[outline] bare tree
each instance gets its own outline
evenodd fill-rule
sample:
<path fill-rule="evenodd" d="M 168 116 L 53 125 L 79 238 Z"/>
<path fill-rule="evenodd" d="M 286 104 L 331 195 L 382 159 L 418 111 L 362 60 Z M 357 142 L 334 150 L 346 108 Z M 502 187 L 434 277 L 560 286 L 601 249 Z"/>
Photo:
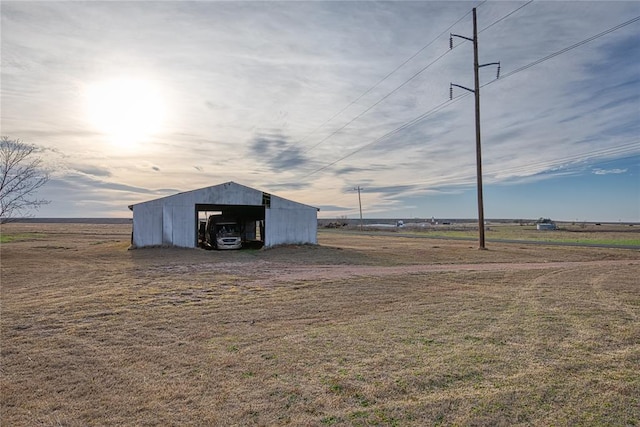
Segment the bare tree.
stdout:
<path fill-rule="evenodd" d="M 34 145 L 25 143 L 18 139 L 13 139 L 3 136 L 0 140 L 0 223 L 6 223 L 20 215 L 29 216 L 25 213 L 31 209 L 36 209 L 49 201 L 35 198 L 34 193 L 48 181 L 49 177 L 38 154 L 38 148 Z"/>

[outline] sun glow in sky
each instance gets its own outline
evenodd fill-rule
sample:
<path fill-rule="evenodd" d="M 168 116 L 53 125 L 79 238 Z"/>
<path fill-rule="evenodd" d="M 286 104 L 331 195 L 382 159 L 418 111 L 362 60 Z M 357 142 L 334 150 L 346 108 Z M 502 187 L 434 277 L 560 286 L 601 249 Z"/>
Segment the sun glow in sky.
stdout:
<path fill-rule="evenodd" d="M 128 78 L 117 78 L 89 84 L 86 89 L 87 114 L 90 122 L 97 130 L 107 135 L 111 142 L 119 146 L 129 146 L 161 131 L 165 116 L 165 107 L 160 91 L 149 80 Z"/>

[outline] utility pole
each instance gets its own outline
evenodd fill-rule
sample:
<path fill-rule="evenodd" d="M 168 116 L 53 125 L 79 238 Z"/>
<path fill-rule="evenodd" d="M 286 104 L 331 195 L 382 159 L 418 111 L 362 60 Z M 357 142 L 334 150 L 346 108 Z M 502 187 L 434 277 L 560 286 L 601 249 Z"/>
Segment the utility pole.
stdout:
<path fill-rule="evenodd" d="M 363 229 L 363 220 L 362 209 L 361 196 L 361 192 L 362 188 L 359 186 L 353 189 L 358 191 L 359 206 L 360 216 L 360 226 L 361 232 Z"/>
<path fill-rule="evenodd" d="M 477 23 L 476 8 L 473 8 L 473 38 L 469 38 L 464 36 L 454 34 L 450 34 L 450 49 L 453 49 L 453 37 L 458 37 L 473 42 L 474 54 L 474 88 L 473 90 L 463 86 L 451 83 L 450 86 L 450 99 L 453 99 L 453 87 L 459 87 L 475 94 L 475 115 L 476 137 L 476 154 L 477 176 L 477 191 L 478 213 L 479 237 L 479 249 L 486 249 L 485 244 L 484 210 L 483 195 L 482 172 L 481 144 L 480 117 L 480 99 L 479 68 L 491 65 L 498 65 L 496 78 L 499 78 L 500 68 L 500 62 L 494 62 L 480 65 L 478 58 L 478 46 Z"/>

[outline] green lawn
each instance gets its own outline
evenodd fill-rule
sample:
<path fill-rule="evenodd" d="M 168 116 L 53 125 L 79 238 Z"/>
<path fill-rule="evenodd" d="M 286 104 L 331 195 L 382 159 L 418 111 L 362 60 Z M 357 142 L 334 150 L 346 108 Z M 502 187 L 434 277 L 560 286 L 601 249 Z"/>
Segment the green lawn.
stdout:
<path fill-rule="evenodd" d="M 10 243 L 16 241 L 22 241 L 36 239 L 41 238 L 45 236 L 44 234 L 36 233 L 29 233 L 7 234 L 3 232 L 0 235 L 0 244 Z"/>

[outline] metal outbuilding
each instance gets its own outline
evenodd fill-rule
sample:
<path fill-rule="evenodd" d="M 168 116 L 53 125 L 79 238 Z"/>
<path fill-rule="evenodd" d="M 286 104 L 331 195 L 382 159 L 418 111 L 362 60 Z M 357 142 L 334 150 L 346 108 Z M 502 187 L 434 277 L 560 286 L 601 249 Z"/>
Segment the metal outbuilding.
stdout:
<path fill-rule="evenodd" d="M 181 193 L 128 206 L 133 213 L 132 247 L 171 246 L 190 248 L 198 247 L 198 227 L 203 215 L 207 215 L 212 212 L 237 219 L 245 225 L 250 237 L 262 242 L 264 248 L 284 244 L 317 244 L 317 208 L 292 201 L 255 189 L 232 182 Z"/>

